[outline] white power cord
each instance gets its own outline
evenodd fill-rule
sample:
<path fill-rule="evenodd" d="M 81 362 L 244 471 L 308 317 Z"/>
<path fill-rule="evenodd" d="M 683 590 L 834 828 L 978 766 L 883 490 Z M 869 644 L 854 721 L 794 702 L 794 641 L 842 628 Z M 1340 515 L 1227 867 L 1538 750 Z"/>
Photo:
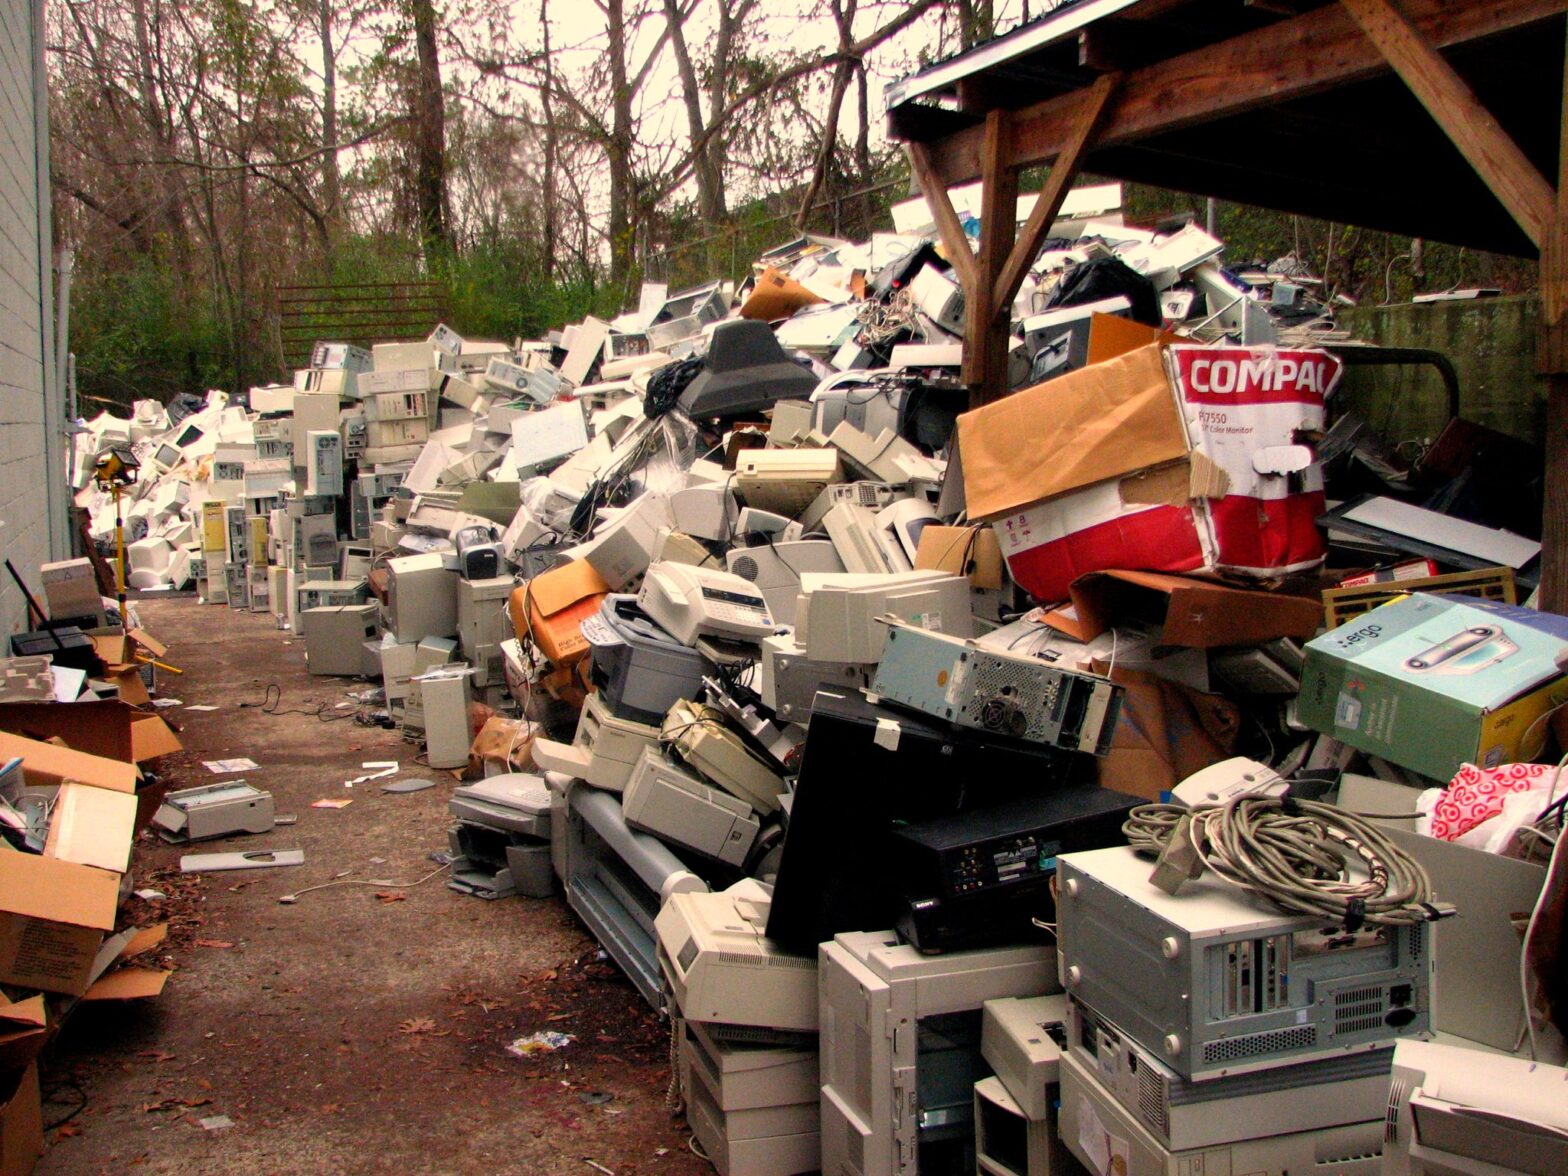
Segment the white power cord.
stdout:
<path fill-rule="evenodd" d="M 1520 948 L 1520 985 L 1532 1061 L 1537 1059 L 1538 1037 L 1534 1010 L 1529 961 L 1530 948 L 1542 912 L 1550 895 L 1567 883 L 1558 876 L 1564 861 L 1562 850 L 1564 837 L 1558 836 L 1549 860 L 1541 890 L 1528 921 Z M 1556 765 L 1545 809 L 1549 809 L 1555 801 L 1561 777 L 1568 759 L 1566 754 Z"/>
<path fill-rule="evenodd" d="M 450 863 L 442 865 L 414 882 L 399 882 L 382 879 L 339 879 L 307 887 L 295 892 L 279 896 L 277 900 L 280 904 L 292 904 L 305 894 L 338 886 L 373 886 L 385 889 L 410 889 L 421 885 L 437 875 L 450 868 Z"/>
<path fill-rule="evenodd" d="M 1354 931 L 1364 924 L 1407 925 L 1430 921 L 1454 913 L 1451 907 L 1437 904 L 1427 870 L 1370 823 L 1335 806 L 1291 798 L 1247 794 L 1218 806 L 1144 805 L 1133 809 L 1122 829 L 1135 849 L 1160 856 L 1151 882 L 1173 895 L 1184 881 L 1211 870 L 1232 883 L 1264 897 L 1287 912 L 1328 917 Z M 1351 862 L 1357 862 L 1366 875 L 1363 880 L 1352 875 Z"/>

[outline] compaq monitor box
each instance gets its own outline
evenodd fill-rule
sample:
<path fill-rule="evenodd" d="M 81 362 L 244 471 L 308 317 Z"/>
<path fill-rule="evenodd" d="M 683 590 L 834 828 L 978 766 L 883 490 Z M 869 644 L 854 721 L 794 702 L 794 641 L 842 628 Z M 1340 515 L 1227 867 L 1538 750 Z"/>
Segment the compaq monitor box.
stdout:
<path fill-rule="evenodd" d="M 875 619 L 885 614 L 895 615 L 909 624 L 963 638 L 974 636 L 968 581 L 963 577 L 935 571 L 912 571 L 886 575 L 806 573 L 801 580 L 801 600 L 797 607 L 795 640 L 812 660 L 874 663 L 880 659 L 888 627 Z"/>
<path fill-rule="evenodd" d="M 447 568 L 440 554 L 431 553 L 388 560 L 388 623 L 398 642 L 416 643 L 428 636 L 456 636 L 458 632 L 457 617 L 457 572 Z"/>
<path fill-rule="evenodd" d="M 1063 855 L 1058 862 L 1058 942 L 1067 991 L 1184 1077 L 1204 1080 L 1363 1050 L 1386 1048 L 1397 1038 L 1420 1035 L 1431 1028 L 1431 930 L 1423 924 L 1390 926 L 1369 923 L 1351 932 L 1320 917 L 1284 914 L 1265 900 L 1210 873 L 1185 883 L 1173 897 L 1151 883 L 1152 861 L 1126 846 Z"/>

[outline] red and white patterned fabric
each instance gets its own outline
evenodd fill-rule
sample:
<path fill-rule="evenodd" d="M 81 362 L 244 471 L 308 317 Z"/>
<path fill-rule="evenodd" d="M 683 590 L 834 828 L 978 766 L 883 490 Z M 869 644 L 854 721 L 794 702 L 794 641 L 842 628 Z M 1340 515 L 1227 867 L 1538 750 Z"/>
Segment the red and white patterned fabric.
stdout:
<path fill-rule="evenodd" d="M 1453 842 L 1486 821 L 1502 813 L 1505 799 L 1510 794 L 1547 788 L 1554 769 L 1553 765 L 1522 763 L 1507 764 L 1487 770 L 1466 762 L 1460 769 L 1436 803 L 1431 815 L 1431 836 Z"/>

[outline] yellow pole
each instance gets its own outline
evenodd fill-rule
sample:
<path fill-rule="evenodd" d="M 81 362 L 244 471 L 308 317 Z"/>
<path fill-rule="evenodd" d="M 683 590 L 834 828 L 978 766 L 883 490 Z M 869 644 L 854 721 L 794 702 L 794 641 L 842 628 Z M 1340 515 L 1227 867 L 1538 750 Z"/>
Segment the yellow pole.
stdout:
<path fill-rule="evenodd" d="M 122 625 L 128 624 L 127 605 L 127 583 L 125 563 L 125 549 L 123 523 L 121 511 L 121 487 L 116 485 L 112 488 L 116 511 L 117 582 L 117 597 Z"/>

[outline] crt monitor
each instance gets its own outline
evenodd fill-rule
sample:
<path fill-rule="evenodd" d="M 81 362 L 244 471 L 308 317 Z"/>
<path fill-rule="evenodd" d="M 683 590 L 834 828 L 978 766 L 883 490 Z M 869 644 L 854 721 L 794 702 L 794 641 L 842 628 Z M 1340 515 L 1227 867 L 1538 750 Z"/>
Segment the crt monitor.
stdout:
<path fill-rule="evenodd" d="M 949 728 L 937 721 L 873 703 L 860 691 L 821 690 L 815 697 L 802 763 L 786 831 L 766 935 L 790 950 L 807 953 L 842 931 L 891 929 L 903 909 L 904 899 L 895 868 L 894 828 L 928 821 L 1093 777 L 1093 758 L 979 732 Z"/>

